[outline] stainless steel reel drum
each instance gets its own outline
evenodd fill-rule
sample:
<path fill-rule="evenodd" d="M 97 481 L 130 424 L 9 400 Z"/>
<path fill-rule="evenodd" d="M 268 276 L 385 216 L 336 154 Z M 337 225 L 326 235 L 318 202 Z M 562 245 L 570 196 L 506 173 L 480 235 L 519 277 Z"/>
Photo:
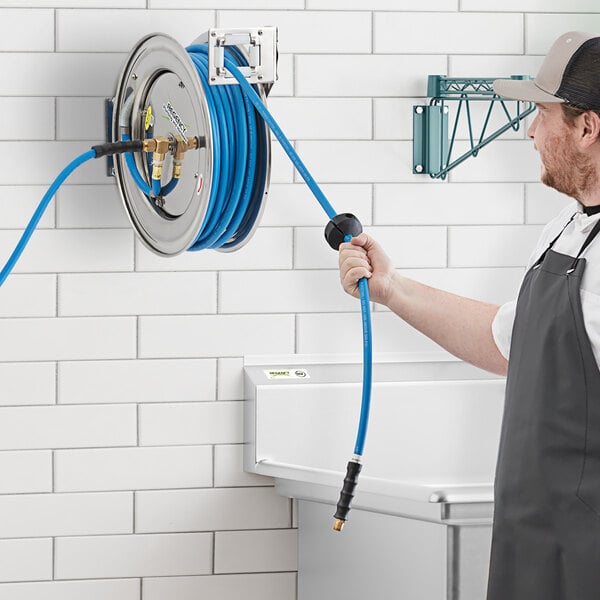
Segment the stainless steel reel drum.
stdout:
<path fill-rule="evenodd" d="M 122 155 L 115 157 L 115 173 L 120 194 L 132 225 L 145 245 L 159 255 L 169 256 L 178 254 L 188 249 L 196 240 L 206 214 L 213 183 L 213 165 L 214 129 L 211 123 L 206 96 L 196 68 L 187 51 L 175 39 L 163 34 L 152 34 L 140 40 L 130 53 L 119 79 L 113 104 L 112 141 L 120 140 L 123 124 L 127 123 L 131 132 L 131 139 L 165 136 L 173 140 L 196 136 L 200 141 L 200 147 L 186 152 L 182 165 L 181 176 L 175 188 L 163 197 L 149 198 L 136 183 Z M 263 159 L 266 163 L 266 176 L 257 184 L 262 186 L 259 212 L 250 232 L 238 241 L 234 240 L 220 251 L 233 251 L 243 246 L 251 237 L 260 220 L 269 187 L 271 154 L 269 129 L 261 119 L 258 123 L 266 130 Z M 135 153 L 135 162 L 141 177 L 150 183 L 150 167 L 146 153 Z M 173 155 L 169 153 L 165 158 L 161 183 L 167 185 L 172 170 Z M 266 86 L 258 83 L 257 88 L 262 100 L 266 100 Z M 208 37 L 206 33 L 194 43 L 204 43 Z"/>

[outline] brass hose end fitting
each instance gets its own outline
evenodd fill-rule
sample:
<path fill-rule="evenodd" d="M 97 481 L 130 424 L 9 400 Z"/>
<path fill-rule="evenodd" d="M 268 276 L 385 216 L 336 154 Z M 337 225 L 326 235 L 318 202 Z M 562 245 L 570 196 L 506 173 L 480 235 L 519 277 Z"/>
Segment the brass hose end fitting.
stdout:
<path fill-rule="evenodd" d="M 333 528 L 334 531 L 341 532 L 343 528 L 345 521 L 341 519 L 335 519 L 334 523 Z"/>
<path fill-rule="evenodd" d="M 160 180 L 162 176 L 162 172 L 165 155 L 154 152 L 154 159 L 152 163 L 153 168 L 152 171 L 152 179 L 156 180 Z"/>
<path fill-rule="evenodd" d="M 173 172 L 173 178 L 178 179 L 181 177 L 182 167 L 182 161 L 174 161 Z"/>

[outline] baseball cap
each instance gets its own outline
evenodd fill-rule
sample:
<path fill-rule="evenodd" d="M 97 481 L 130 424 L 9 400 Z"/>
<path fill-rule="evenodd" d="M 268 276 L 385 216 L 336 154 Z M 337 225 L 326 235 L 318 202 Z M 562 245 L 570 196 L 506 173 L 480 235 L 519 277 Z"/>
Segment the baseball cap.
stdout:
<path fill-rule="evenodd" d="M 561 35 L 552 45 L 545 58 L 537 75 L 534 80 L 516 80 L 502 79 L 494 81 L 493 88 L 498 95 L 510 99 L 544 103 L 554 103 L 567 102 L 584 109 L 600 109 L 600 37 L 592 33 L 573 31 Z"/>

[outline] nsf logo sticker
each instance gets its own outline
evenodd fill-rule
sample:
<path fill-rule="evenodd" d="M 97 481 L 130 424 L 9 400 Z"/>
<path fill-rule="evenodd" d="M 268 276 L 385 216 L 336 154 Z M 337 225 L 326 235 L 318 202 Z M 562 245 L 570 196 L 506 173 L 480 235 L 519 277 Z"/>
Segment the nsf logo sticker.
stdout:
<path fill-rule="evenodd" d="M 311 378 L 307 370 L 302 368 L 296 368 L 294 369 L 264 370 L 264 372 L 267 378 L 271 380 L 276 379 L 306 379 Z"/>

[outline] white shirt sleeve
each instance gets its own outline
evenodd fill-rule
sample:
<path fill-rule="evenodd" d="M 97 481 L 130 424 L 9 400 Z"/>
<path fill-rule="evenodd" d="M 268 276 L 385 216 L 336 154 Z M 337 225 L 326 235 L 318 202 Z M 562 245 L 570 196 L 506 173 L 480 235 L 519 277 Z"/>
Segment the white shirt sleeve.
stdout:
<path fill-rule="evenodd" d="M 512 332 L 515 317 L 517 300 L 515 299 L 504 304 L 500 307 L 492 323 L 492 335 L 497 347 L 506 360 L 508 360 L 510 351 Z"/>

